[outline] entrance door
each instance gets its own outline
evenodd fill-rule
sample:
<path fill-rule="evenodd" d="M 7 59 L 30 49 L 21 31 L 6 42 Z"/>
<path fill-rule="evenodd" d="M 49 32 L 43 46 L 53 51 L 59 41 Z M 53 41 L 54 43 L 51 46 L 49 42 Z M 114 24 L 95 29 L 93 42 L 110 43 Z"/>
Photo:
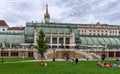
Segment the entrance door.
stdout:
<path fill-rule="evenodd" d="M 70 56 L 68 52 L 64 52 L 62 56 L 62 58 L 67 60 L 70 59 Z"/>

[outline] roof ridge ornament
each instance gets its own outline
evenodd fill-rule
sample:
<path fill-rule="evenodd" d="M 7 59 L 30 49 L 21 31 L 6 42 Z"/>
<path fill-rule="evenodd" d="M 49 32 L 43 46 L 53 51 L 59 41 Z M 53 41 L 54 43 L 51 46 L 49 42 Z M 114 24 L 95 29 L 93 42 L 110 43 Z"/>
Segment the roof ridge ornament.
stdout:
<path fill-rule="evenodd" d="M 97 25 L 101 25 L 101 23 L 99 21 L 95 24 Z"/>
<path fill-rule="evenodd" d="M 46 4 L 46 14 L 45 12 L 44 17 L 45 23 L 49 23 L 50 17 L 50 15 L 48 11 L 48 4 Z"/>

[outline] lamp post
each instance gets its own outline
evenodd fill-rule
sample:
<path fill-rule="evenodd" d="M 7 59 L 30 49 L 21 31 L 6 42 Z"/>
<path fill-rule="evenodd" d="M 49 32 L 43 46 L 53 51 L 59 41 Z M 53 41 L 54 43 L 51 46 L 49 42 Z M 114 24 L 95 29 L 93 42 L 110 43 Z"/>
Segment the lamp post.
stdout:
<path fill-rule="evenodd" d="M 1 61 L 3 65 L 4 61 L 3 56 L 4 56 L 3 51 L 5 48 L 5 40 L 2 45 L 1 51 L 2 55 L 1 53 L 2 60 Z"/>
<path fill-rule="evenodd" d="M 88 62 L 89 58 L 88 55 L 89 57 L 88 52 L 88 46 L 86 46 L 87 56 L 87 60 Z"/>
<path fill-rule="evenodd" d="M 102 50 L 102 54 L 101 57 L 103 61 L 105 58 L 105 51 L 106 45 L 104 44 L 102 44 L 103 48 Z"/>
<path fill-rule="evenodd" d="M 4 58 L 3 60 L 4 54 L 3 50 L 6 49 L 2 47 L 1 49 L 1 53 L 2 53 L 1 55 L 2 59 L 1 57 L 2 61 L 1 59 L 2 65 L 4 62 Z"/>
<path fill-rule="evenodd" d="M 3 65 L 4 61 L 3 56 L 4 56 L 3 52 L 4 48 L 1 48 L 2 51 L 0 52 L 2 52 L 1 57 L 2 55 L 2 60 L 1 61 Z"/>
<path fill-rule="evenodd" d="M 55 45 L 53 49 L 54 54 L 53 61 L 55 61 Z"/>
<path fill-rule="evenodd" d="M 1 60 L 2 58 L 1 62 L 3 65 L 3 48 L 1 48 L 1 58 L 2 56 Z"/>

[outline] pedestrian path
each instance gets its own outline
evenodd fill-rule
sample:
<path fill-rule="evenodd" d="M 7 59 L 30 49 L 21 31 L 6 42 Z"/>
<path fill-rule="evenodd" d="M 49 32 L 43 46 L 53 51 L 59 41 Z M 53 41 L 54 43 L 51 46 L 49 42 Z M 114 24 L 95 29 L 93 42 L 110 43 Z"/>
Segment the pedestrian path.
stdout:
<path fill-rule="evenodd" d="M 31 62 L 40 62 L 41 60 L 25 60 L 23 61 L 19 61 L 9 62 L 5 62 L 2 64 L 11 63 L 18 63 Z M 79 59 L 79 61 L 92 61 L 97 60 L 99 59 Z M 67 61 L 64 59 L 55 59 L 55 61 Z M 53 61 L 53 59 L 48 59 L 46 60 L 42 60 L 43 61 Z M 116 60 L 114 59 L 105 59 L 108 60 Z M 1 64 L 1 63 L 0 62 L 0 64 Z"/>
<path fill-rule="evenodd" d="M 19 61 L 9 62 L 4 62 L 4 64 L 7 63 L 16 63 L 29 62 L 40 62 L 41 60 L 27 60 L 23 61 Z M 67 61 L 64 59 L 55 59 L 55 61 Z M 48 59 L 46 60 L 42 60 L 43 61 L 53 61 L 53 59 Z M 85 61 L 89 61 L 86 59 L 79 59 L 79 61 L 83 61 L 81 60 Z M 96 59 L 88 59 L 91 60 L 98 60 Z"/>

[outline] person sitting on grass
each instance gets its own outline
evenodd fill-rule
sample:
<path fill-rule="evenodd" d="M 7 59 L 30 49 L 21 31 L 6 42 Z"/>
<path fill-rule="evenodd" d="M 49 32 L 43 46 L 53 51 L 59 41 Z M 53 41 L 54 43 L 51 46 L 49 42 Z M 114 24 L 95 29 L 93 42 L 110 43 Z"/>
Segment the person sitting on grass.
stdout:
<path fill-rule="evenodd" d="M 99 67 L 103 67 L 103 65 L 100 61 L 99 59 L 97 62 L 97 66 Z"/>
<path fill-rule="evenodd" d="M 109 68 L 107 67 L 112 67 L 112 64 L 104 62 L 106 63 L 103 64 L 99 61 L 101 60 L 98 60 L 97 65 L 98 67 Z"/>
<path fill-rule="evenodd" d="M 103 66 L 104 68 L 111 67 L 112 67 L 112 64 L 111 63 L 107 63 L 105 62 Z"/>
<path fill-rule="evenodd" d="M 116 59 L 115 63 L 112 64 L 113 69 L 114 68 L 117 67 L 120 67 L 120 63 L 119 59 Z"/>
<path fill-rule="evenodd" d="M 118 66 L 116 65 L 118 64 L 114 63 L 112 64 L 112 68 L 114 68 Z"/>
<path fill-rule="evenodd" d="M 46 62 L 42 61 L 41 62 L 41 66 L 44 66 L 44 63 Z"/>
<path fill-rule="evenodd" d="M 46 61 L 44 65 L 45 66 L 47 66 L 48 65 Z"/>
<path fill-rule="evenodd" d="M 41 66 L 47 66 L 47 62 L 41 61 Z"/>
<path fill-rule="evenodd" d="M 117 66 L 120 66 L 120 62 L 119 59 L 116 59 L 116 62 Z"/>

